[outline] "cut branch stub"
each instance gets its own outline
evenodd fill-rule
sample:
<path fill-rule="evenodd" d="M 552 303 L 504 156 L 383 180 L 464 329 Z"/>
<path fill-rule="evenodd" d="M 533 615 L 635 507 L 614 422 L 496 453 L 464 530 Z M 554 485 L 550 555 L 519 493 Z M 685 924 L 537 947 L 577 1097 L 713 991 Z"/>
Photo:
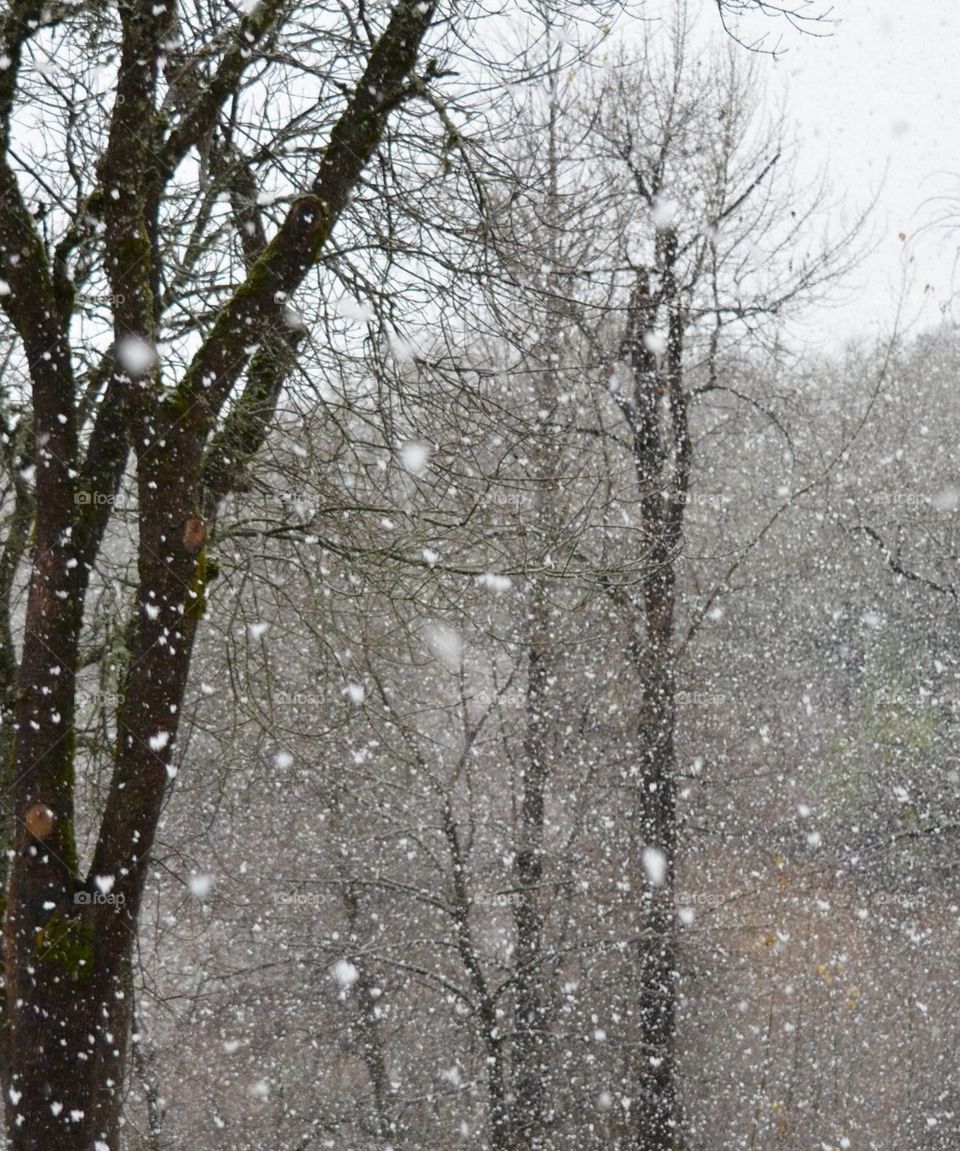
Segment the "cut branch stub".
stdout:
<path fill-rule="evenodd" d="M 27 808 L 23 816 L 23 822 L 29 835 L 41 841 L 46 840 L 52 834 L 56 821 L 55 813 L 49 806 L 43 803 L 34 803 Z"/>

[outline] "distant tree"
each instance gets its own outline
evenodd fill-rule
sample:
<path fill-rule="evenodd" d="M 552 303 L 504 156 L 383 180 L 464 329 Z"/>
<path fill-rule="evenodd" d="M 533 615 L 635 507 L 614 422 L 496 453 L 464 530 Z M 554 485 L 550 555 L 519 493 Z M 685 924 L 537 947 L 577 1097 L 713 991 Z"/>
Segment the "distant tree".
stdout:
<path fill-rule="evenodd" d="M 577 562 L 587 570 L 592 539 L 604 541 L 593 576 L 621 629 L 623 673 L 632 678 L 630 747 L 636 752 L 620 783 L 625 797 L 621 813 L 636 845 L 623 875 L 640 895 L 635 930 L 636 1001 L 625 1009 L 636 1030 L 620 1086 L 632 1100 L 627 1146 L 668 1150 L 684 1143 L 676 1046 L 677 946 L 675 891 L 680 826 L 676 734 L 685 652 L 722 588 L 698 597 L 689 593 L 687 511 L 696 500 L 696 441 L 711 425 L 711 404 L 740 404 L 784 433 L 773 408 L 736 378 L 744 357 L 775 350 L 783 319 L 821 298 L 859 259 L 862 218 L 835 238 L 824 240 L 816 223 L 824 207 L 823 188 L 799 192 L 793 187 L 783 119 L 762 120 L 755 77 L 734 46 L 710 58 L 692 58 L 685 14 L 679 5 L 668 45 L 658 33 L 596 72 L 561 114 L 555 92 L 544 107 L 526 106 L 524 114 L 540 124 L 541 139 L 518 157 L 515 184 L 505 178 L 498 240 L 505 262 L 531 302 L 533 339 L 520 324 L 513 335 L 539 380 L 535 405 L 558 435 L 562 403 L 580 402 L 583 416 L 562 428 L 584 455 L 605 446 L 597 468 L 615 493 L 597 503 L 606 531 L 585 534 Z M 631 540 L 634 566 L 619 572 L 610 557 Z M 596 423 L 585 418 L 583 378 L 596 389 Z M 630 524 L 633 532 L 618 533 L 615 522 Z M 540 778 L 538 792 L 549 791 L 550 780 Z M 579 346 L 565 334 L 577 330 Z"/>

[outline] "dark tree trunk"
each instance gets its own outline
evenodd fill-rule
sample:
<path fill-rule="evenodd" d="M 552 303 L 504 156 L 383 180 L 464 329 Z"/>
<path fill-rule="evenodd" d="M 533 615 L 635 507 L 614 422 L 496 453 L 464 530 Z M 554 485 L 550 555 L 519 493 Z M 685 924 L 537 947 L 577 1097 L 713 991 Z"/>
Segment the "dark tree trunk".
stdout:
<path fill-rule="evenodd" d="M 641 683 L 641 701 L 637 718 L 639 791 L 641 808 L 637 814 L 642 849 L 657 852 L 665 870 L 661 879 L 654 874 L 644 876 L 638 949 L 640 999 L 636 1098 L 633 1109 L 633 1145 L 640 1151 L 679 1151 L 683 1146 L 676 1058 L 676 928 L 674 900 L 677 839 L 675 732 L 676 687 L 673 654 L 676 595 L 676 565 L 683 537 L 683 519 L 689 472 L 689 445 L 682 375 L 683 315 L 674 275 L 677 250 L 676 235 L 669 229 L 658 234 L 656 273 L 660 288 L 653 294 L 646 270 L 639 273 L 628 317 L 623 355 L 633 370 L 633 396 L 624 406 L 632 427 L 633 462 L 641 500 L 642 535 L 649 572 L 642 584 L 643 637 L 630 648 Z M 650 336 L 665 318 L 668 326 L 667 347 L 659 363 Z"/>
<path fill-rule="evenodd" d="M 246 465 L 265 438 L 297 341 L 283 323 L 283 300 L 314 266 L 364 167 L 378 146 L 391 110 L 421 89 L 412 74 L 435 4 L 398 0 L 320 157 L 317 177 L 270 242 L 248 252 L 248 271 L 181 380 L 164 396 L 158 369 L 125 367 L 120 349 L 127 338 L 155 345 L 160 277 L 156 222 L 164 185 L 188 150 L 205 139 L 279 11 L 279 4 L 263 4 L 243 18 L 210 89 L 169 135 L 156 110 L 156 79 L 171 9 L 143 0 L 120 4 L 122 43 L 117 95 L 107 146 L 98 166 L 100 185 L 83 208 L 83 227 L 98 218 L 96 233 L 114 300 L 114 345 L 97 376 L 103 386 L 93 428 L 83 437 L 69 337 L 73 290 L 61 251 L 53 266 L 6 160 L 9 119 L 22 45 L 39 23 L 31 0 L 24 0 L 0 29 L 7 64 L 0 74 L 0 264 L 6 281 L 0 303 L 20 339 L 31 379 L 36 510 L 20 499 L 0 565 L 0 704 L 11 714 L 10 815 L 15 827 L 7 893 L 4 945 L 6 1023 L 0 1057 L 9 1142 L 13 1151 L 116 1151 L 134 998 L 131 974 L 139 911 L 158 819 L 174 773 L 173 755 L 195 637 L 203 611 L 207 569 L 204 516 L 213 519 L 218 501 L 241 483 Z M 110 785 L 89 873 L 81 878 L 74 833 L 74 723 L 85 591 L 131 446 L 136 454 L 139 529 L 136 616 L 127 629 L 131 650 L 116 717 L 117 742 Z M 32 568 L 20 665 L 14 669 L 9 606 L 12 575 L 33 520 Z M 225 419 L 220 415 L 245 371 L 247 376 Z"/>

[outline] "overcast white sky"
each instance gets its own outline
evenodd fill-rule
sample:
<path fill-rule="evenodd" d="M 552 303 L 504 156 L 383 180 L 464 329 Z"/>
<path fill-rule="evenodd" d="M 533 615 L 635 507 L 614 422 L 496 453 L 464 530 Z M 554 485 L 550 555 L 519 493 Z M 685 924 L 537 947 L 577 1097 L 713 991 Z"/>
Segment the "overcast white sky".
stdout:
<path fill-rule="evenodd" d="M 830 37 L 821 40 L 785 31 L 781 41 L 787 50 L 777 61 L 765 60 L 760 68 L 775 92 L 782 86 L 787 92 L 790 119 L 797 125 L 803 166 L 812 172 L 825 165 L 834 194 L 853 206 L 867 203 L 874 193 L 880 194 L 872 224 L 878 248 L 859 273 L 857 289 L 846 304 L 819 317 L 831 345 L 846 332 L 874 333 L 888 330 L 893 322 L 906 257 L 912 259 L 904 317 L 916 327 L 931 326 L 940 320 L 943 305 L 955 320 L 960 319 L 960 302 L 951 298 L 960 287 L 960 269 L 953 268 L 960 245 L 960 72 L 957 63 L 960 8 L 943 0 L 837 0 Z M 932 202 L 937 197 L 955 197 L 956 227 L 920 230 L 950 209 L 946 201 Z M 719 19 L 713 4 L 704 7 L 699 19 Z"/>

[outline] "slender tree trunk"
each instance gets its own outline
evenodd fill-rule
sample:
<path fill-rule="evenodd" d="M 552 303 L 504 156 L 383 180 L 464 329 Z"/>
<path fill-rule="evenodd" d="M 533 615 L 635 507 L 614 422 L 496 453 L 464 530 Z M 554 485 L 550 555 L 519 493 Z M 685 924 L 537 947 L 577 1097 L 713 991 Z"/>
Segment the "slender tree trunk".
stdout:
<path fill-rule="evenodd" d="M 474 940 L 470 920 L 471 902 L 459 832 L 448 795 L 444 802 L 443 829 L 450 855 L 452 874 L 452 912 L 458 953 L 468 976 L 479 1026 L 481 1047 L 485 1054 L 488 1106 L 488 1124 L 491 1151 L 512 1151 L 511 1126 L 512 1117 L 508 1103 L 503 1035 L 494 994 L 489 986 Z"/>
<path fill-rule="evenodd" d="M 643 849 L 656 853 L 644 879 L 638 961 L 640 989 L 638 1087 L 634 1108 L 634 1146 L 645 1151 L 678 1151 L 683 1145 L 676 1064 L 676 924 L 674 902 L 677 837 L 675 731 L 676 690 L 673 649 L 676 596 L 676 564 L 682 540 L 683 518 L 689 475 L 689 443 L 682 375 L 683 317 L 674 276 L 677 246 L 675 233 L 669 230 L 657 234 L 658 293 L 652 294 L 647 271 L 639 273 L 629 313 L 624 352 L 633 372 L 633 397 L 627 408 L 632 425 L 634 467 L 641 498 L 642 535 L 650 572 L 642 584 L 643 641 L 630 650 L 640 676 L 642 697 L 637 719 L 641 799 L 640 828 Z M 653 353 L 652 332 L 665 318 L 668 326 L 667 346 L 661 363 Z"/>
<path fill-rule="evenodd" d="M 554 685 L 558 677 L 556 621 L 547 578 L 534 576 L 527 591 L 527 683 L 518 838 L 515 868 L 517 893 L 514 907 L 516 982 L 514 1005 L 512 1139 L 517 1151 L 539 1151 L 547 1145 L 550 1086 L 550 975 L 544 937 L 544 865 L 546 800 L 551 770 L 551 737 L 555 723 Z M 538 551 L 548 555 L 552 548 L 560 523 L 561 437 L 556 423 L 561 382 L 558 371 L 563 337 L 563 320 L 558 303 L 563 297 L 561 240 L 563 233 L 558 125 L 560 113 L 558 85 L 559 66 L 550 72 L 550 100 L 547 124 L 548 161 L 545 262 L 547 310 L 545 328 L 533 366 L 532 385 L 538 414 L 531 451 L 533 495 L 529 528 Z"/>
<path fill-rule="evenodd" d="M 402 1139 L 399 1121 L 395 1113 L 387 1068 L 384 1043 L 377 1009 L 378 1001 L 368 963 L 360 954 L 352 959 L 358 973 L 355 994 L 360 1055 L 365 1064 L 373 1093 L 374 1124 L 377 1138 L 385 1146 L 396 1146 Z M 356 885 L 344 879 L 343 899 L 352 938 L 359 940 L 360 920 L 360 901 Z"/>
<path fill-rule="evenodd" d="M 513 1101 L 512 1146 L 523 1151 L 538 1151 L 543 1147 L 547 1074 L 547 1010 L 543 947 L 542 897 L 545 792 L 549 769 L 547 744 L 549 729 L 550 607 L 541 581 L 535 579 L 528 598 L 529 619 L 527 700 L 523 752 L 523 772 L 518 850 L 516 856 L 516 901 L 514 907 L 516 981 L 512 1054 Z"/>

